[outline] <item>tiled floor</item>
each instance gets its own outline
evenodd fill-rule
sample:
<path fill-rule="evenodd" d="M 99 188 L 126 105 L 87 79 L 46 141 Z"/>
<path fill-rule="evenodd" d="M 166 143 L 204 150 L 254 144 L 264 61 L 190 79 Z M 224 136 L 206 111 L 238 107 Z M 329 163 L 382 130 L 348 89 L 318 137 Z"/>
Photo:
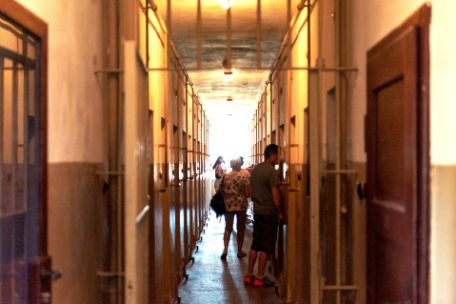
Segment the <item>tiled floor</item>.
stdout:
<path fill-rule="evenodd" d="M 194 255 L 195 263 L 188 268 L 188 273 L 189 277 L 188 281 L 180 286 L 179 294 L 181 298 L 181 303 L 188 304 L 214 304 L 231 303 L 235 304 L 252 303 L 276 304 L 283 303 L 276 294 L 274 288 L 255 288 L 245 286 L 243 282 L 243 275 L 245 274 L 248 262 L 246 257 L 238 259 L 236 255 L 236 234 L 233 232 L 230 244 L 227 260 L 223 262 L 220 258 L 223 248 L 223 243 L 224 221 L 218 222 L 213 213 L 201 243 L 198 243 L 199 250 Z M 251 236 L 251 225 L 249 225 L 246 234 L 246 239 L 244 245 L 244 250 L 247 254 L 250 248 Z"/>

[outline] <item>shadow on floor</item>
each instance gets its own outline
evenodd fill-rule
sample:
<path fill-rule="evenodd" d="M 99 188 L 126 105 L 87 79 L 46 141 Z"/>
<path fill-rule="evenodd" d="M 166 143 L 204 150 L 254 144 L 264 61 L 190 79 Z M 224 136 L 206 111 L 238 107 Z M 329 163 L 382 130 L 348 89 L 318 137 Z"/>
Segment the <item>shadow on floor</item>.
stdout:
<path fill-rule="evenodd" d="M 276 294 L 274 288 L 256 288 L 245 286 L 243 282 L 243 276 L 246 272 L 248 260 L 247 257 L 240 259 L 237 258 L 236 245 L 236 235 L 234 231 L 230 241 L 228 256 L 225 262 L 220 259 L 223 247 L 224 220 L 219 221 L 215 219 L 215 215 L 211 214 L 209 222 L 202 240 L 198 245 L 199 249 L 193 256 L 195 260 L 194 264 L 188 267 L 187 271 L 189 278 L 187 282 L 180 284 L 179 293 L 182 304 L 214 304 L 231 303 L 236 304 L 251 303 L 278 304 L 283 302 Z M 251 225 L 248 225 L 243 249 L 247 254 L 250 248 L 252 234 Z M 274 278 L 270 274 L 269 278 Z"/>

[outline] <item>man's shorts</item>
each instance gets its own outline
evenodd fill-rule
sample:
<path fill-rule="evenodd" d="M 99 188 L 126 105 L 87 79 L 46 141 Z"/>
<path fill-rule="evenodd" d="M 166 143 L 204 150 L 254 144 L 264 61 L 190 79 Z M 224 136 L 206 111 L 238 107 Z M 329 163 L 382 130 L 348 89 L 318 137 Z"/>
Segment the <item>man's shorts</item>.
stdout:
<path fill-rule="evenodd" d="M 269 254 L 273 254 L 275 248 L 275 244 L 277 236 L 278 224 L 278 215 L 268 215 L 254 214 L 253 239 L 251 249 L 255 251 L 261 251 Z"/>

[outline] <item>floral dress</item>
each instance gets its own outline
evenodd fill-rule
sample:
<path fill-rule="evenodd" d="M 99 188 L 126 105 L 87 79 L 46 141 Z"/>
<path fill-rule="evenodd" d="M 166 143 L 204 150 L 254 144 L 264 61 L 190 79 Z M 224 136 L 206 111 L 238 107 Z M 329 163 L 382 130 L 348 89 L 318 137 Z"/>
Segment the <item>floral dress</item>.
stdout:
<path fill-rule="evenodd" d="M 225 205 L 227 212 L 233 212 L 242 211 L 247 209 L 248 205 L 247 199 L 244 194 L 245 188 L 250 185 L 250 176 L 242 170 L 240 171 L 233 171 L 228 174 L 224 175 L 223 186 L 223 193 Z"/>

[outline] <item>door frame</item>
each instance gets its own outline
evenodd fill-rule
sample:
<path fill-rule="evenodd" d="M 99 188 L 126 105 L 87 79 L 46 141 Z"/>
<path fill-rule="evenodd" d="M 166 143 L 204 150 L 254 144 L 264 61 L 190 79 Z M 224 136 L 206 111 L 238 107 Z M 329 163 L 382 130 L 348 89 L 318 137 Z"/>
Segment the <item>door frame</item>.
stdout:
<path fill-rule="evenodd" d="M 47 114 L 47 88 L 48 32 L 48 27 L 46 23 L 27 9 L 13 0 L 2 0 L 0 3 L 0 13 L 33 34 L 40 39 L 40 55 L 38 68 L 40 72 L 40 98 L 40 117 L 41 119 L 39 128 L 41 136 L 39 145 L 40 147 L 41 157 L 40 161 L 42 165 L 41 180 L 41 204 L 40 224 L 42 231 L 40 238 L 40 252 L 41 256 L 46 257 L 48 253 L 47 203 Z"/>
<path fill-rule="evenodd" d="M 417 247 L 416 258 L 417 256 L 417 263 L 414 275 L 417 283 L 417 297 L 418 303 L 428 303 L 429 299 L 430 252 L 429 248 L 430 242 L 430 134 L 430 68 L 430 50 L 429 39 L 431 16 L 431 4 L 425 3 L 403 23 L 391 32 L 367 52 L 368 57 L 374 56 L 383 46 L 389 44 L 400 36 L 405 30 L 411 26 L 418 28 L 418 50 L 417 75 L 417 91 L 418 95 L 417 106 L 417 206 L 417 233 L 415 240 Z M 368 134 L 367 138 L 371 138 L 372 134 Z"/>

